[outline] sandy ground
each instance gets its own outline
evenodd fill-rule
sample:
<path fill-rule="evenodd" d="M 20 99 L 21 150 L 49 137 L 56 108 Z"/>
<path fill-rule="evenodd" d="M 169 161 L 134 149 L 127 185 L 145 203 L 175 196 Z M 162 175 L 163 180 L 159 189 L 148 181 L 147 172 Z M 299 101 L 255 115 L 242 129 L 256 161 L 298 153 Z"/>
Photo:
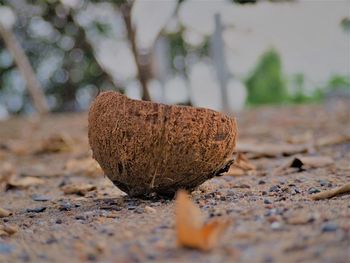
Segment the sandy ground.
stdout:
<path fill-rule="evenodd" d="M 215 249 L 209 252 L 181 248 L 176 245 L 174 206 L 173 200 L 142 200 L 130 198 L 111 184 L 93 164 L 87 140 L 87 114 L 53 115 L 42 119 L 16 118 L 0 123 L 0 174 L 1 178 L 0 207 L 11 211 L 12 215 L 0 219 L 0 226 L 12 227 L 15 233 L 3 233 L 0 239 L 0 262 L 199 262 L 350 262 L 350 195 L 337 196 L 331 199 L 315 201 L 310 198 L 315 193 L 333 188 L 350 182 L 350 140 L 342 140 L 314 147 L 315 141 L 350 132 L 350 105 L 330 103 L 326 105 L 253 109 L 237 115 L 240 132 L 239 142 L 250 143 L 259 147 L 264 143 L 278 147 L 291 141 L 295 145 L 308 145 L 307 152 L 298 154 L 304 156 L 326 156 L 332 158 L 332 163 L 322 167 L 287 168 L 276 174 L 275 170 L 292 157 L 290 153 L 277 153 L 268 157 L 248 151 L 246 155 L 257 168 L 240 176 L 223 176 L 212 179 L 193 192 L 191 197 L 196 202 L 208 219 L 212 217 L 227 217 L 233 221 Z M 64 188 L 73 184 L 83 188 L 80 194 L 66 194 Z"/>

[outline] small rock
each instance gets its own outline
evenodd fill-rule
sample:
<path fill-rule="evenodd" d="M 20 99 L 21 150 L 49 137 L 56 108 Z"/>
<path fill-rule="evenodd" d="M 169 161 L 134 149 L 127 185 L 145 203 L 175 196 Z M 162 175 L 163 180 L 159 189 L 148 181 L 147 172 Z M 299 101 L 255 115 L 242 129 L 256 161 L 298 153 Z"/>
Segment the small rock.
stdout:
<path fill-rule="evenodd" d="M 227 191 L 226 195 L 229 196 L 235 196 L 235 191 L 231 189 L 227 190 Z"/>
<path fill-rule="evenodd" d="M 62 224 L 63 220 L 62 222 L 62 219 L 58 219 L 54 222 L 57 224 Z"/>
<path fill-rule="evenodd" d="M 57 243 L 58 241 L 55 237 L 51 237 L 47 239 L 45 243 L 49 245 L 50 244 Z"/>
<path fill-rule="evenodd" d="M 282 224 L 279 222 L 276 221 L 274 222 L 270 225 L 271 229 L 276 230 L 280 230 L 282 228 Z"/>
<path fill-rule="evenodd" d="M 12 213 L 12 212 L 9 211 L 5 209 L 0 207 L 0 218 L 7 217 L 13 214 Z"/>
<path fill-rule="evenodd" d="M 26 212 L 31 213 L 40 213 L 45 211 L 47 207 L 43 206 L 39 206 L 41 207 L 31 208 L 26 209 Z"/>
<path fill-rule="evenodd" d="M 153 208 L 149 206 L 145 206 L 144 210 L 146 211 L 144 212 L 151 213 L 156 213 L 157 212 L 156 209 Z"/>
<path fill-rule="evenodd" d="M 326 180 L 319 180 L 320 186 L 326 186 L 328 183 Z"/>
<path fill-rule="evenodd" d="M 264 204 L 272 204 L 272 202 L 270 200 L 266 199 L 264 199 Z"/>
<path fill-rule="evenodd" d="M 330 222 L 326 222 L 328 223 L 323 224 L 321 229 L 323 233 L 324 232 L 333 232 L 337 230 L 338 228 L 337 224 Z"/>
<path fill-rule="evenodd" d="M 33 196 L 32 194 L 32 200 L 36 201 L 40 201 L 43 202 L 52 200 L 52 198 L 48 196 L 42 195 L 38 195 L 34 194 Z"/>
<path fill-rule="evenodd" d="M 319 193 L 321 191 L 319 189 L 312 187 L 308 189 L 308 193 L 311 194 Z"/>
<path fill-rule="evenodd" d="M 269 192 L 279 192 L 280 190 L 280 186 L 279 185 L 275 185 L 271 187 L 270 186 Z"/>
<path fill-rule="evenodd" d="M 127 208 L 129 210 L 135 210 L 136 208 L 136 206 L 132 205 L 128 205 Z"/>
<path fill-rule="evenodd" d="M 138 207 L 133 211 L 138 214 L 142 214 L 144 211 L 144 209 L 140 207 Z"/>
<path fill-rule="evenodd" d="M 72 207 L 71 203 L 67 202 L 63 202 L 65 201 L 59 203 L 59 210 L 62 211 L 69 211 L 73 208 Z"/>
<path fill-rule="evenodd" d="M 85 215 L 78 215 L 74 217 L 76 218 L 74 219 L 79 220 L 86 220 L 87 219 Z"/>

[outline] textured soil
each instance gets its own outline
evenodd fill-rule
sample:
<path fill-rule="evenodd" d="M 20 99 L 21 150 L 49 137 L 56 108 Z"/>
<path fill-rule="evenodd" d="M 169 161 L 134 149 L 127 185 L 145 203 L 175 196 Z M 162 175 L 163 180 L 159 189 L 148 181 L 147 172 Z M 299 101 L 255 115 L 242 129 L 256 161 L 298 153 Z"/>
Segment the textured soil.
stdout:
<path fill-rule="evenodd" d="M 267 157 L 249 152 L 245 154 L 256 167 L 256 171 L 249 171 L 240 176 L 227 176 L 216 177 L 205 183 L 192 193 L 192 198 L 207 217 L 228 217 L 233 221 L 216 249 L 206 252 L 182 248 L 176 246 L 174 206 L 173 200 L 142 200 L 129 197 L 118 189 L 96 169 L 91 171 L 84 165 L 72 167 L 67 164 L 73 160 L 92 160 L 87 138 L 87 114 L 63 115 L 52 115 L 40 120 L 31 118 L 14 118 L 0 123 L 0 174 L 2 178 L 0 196 L 0 207 L 11 211 L 12 215 L 0 218 L 0 225 L 11 226 L 16 232 L 0 237 L 0 262 L 204 262 L 350 262 L 350 195 L 344 195 L 324 200 L 314 201 L 309 197 L 318 192 L 331 189 L 350 182 L 350 141 L 343 140 L 318 147 L 311 147 L 315 140 L 350 132 L 350 104 L 331 102 L 323 105 L 296 106 L 252 109 L 238 115 L 239 141 L 257 145 L 268 143 L 278 147 L 289 142 L 309 145 L 308 152 L 300 153 L 305 156 L 329 156 L 334 162 L 324 167 L 299 169 L 289 168 L 277 174 L 273 171 L 292 157 L 283 154 Z M 8 174 L 17 180 L 25 178 L 38 178 L 41 183 L 31 181 L 28 186 L 6 182 Z M 64 192 L 65 187 L 73 184 L 80 186 L 90 186 L 79 194 Z"/>

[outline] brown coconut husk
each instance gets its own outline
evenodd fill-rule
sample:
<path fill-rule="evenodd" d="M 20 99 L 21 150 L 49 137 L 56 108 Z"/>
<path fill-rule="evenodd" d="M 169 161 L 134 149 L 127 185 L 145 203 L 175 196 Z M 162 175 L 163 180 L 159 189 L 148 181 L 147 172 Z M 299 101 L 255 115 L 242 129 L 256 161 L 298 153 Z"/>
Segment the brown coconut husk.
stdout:
<path fill-rule="evenodd" d="M 89 112 L 89 126 L 88 131 L 89 141 L 94 157 L 110 180 L 119 188 L 131 196 L 146 197 L 154 193 L 165 196 L 173 196 L 179 188 L 192 190 L 203 182 L 228 170 L 233 161 L 232 156 L 234 151 L 237 132 L 236 123 L 234 119 L 213 110 L 183 106 L 173 106 L 145 101 L 132 100 L 117 92 L 103 92 L 94 100 Z"/>

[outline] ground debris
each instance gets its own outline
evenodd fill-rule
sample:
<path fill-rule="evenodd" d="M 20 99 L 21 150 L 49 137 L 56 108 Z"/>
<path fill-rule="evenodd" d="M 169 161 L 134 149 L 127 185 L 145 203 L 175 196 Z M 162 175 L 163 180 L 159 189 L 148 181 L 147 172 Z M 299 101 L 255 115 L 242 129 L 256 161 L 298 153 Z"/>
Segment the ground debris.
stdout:
<path fill-rule="evenodd" d="M 90 191 L 96 190 L 97 189 L 95 185 L 86 183 L 76 183 L 72 184 L 64 185 L 61 189 L 64 193 L 65 194 L 76 194 L 84 196 L 86 194 Z"/>
<path fill-rule="evenodd" d="M 33 154 L 44 154 L 51 153 L 70 152 L 72 149 L 72 144 L 73 146 L 72 138 L 66 134 L 60 133 L 58 134 L 54 134 L 42 140 L 42 141 L 37 148 L 33 150 Z"/>
<path fill-rule="evenodd" d="M 13 215 L 11 214 L 13 213 L 8 210 L 0 207 L 0 218 L 5 217 L 9 217 L 7 216 Z"/>
<path fill-rule="evenodd" d="M 0 225 L 0 236 L 10 236 L 16 233 L 17 231 L 18 233 L 18 228 L 16 226 L 12 225 L 4 224 L 6 225 Z"/>
<path fill-rule="evenodd" d="M 101 175 L 103 172 L 101 168 L 97 162 L 91 157 L 87 157 L 89 158 L 79 159 L 69 159 L 67 162 L 65 166 L 65 171 L 70 174 L 85 175 L 85 176 L 94 177 Z"/>
<path fill-rule="evenodd" d="M 178 191 L 176 199 L 176 225 L 177 241 L 178 245 L 197 249 L 202 250 L 208 250 L 212 249 L 217 246 L 220 241 L 222 235 L 225 230 L 230 224 L 229 220 L 225 219 L 214 219 L 208 222 L 209 223 L 204 223 L 203 218 L 200 211 L 198 207 L 195 206 L 189 198 L 187 193 L 184 191 Z"/>
<path fill-rule="evenodd" d="M 350 183 L 349 183 L 340 187 L 333 189 L 325 191 L 315 194 L 311 196 L 311 199 L 316 200 L 326 199 L 334 197 L 339 195 L 346 194 L 350 194 Z"/>
<path fill-rule="evenodd" d="M 300 144 L 293 144 L 279 143 L 273 144 L 265 143 L 261 143 L 255 142 L 257 143 L 247 142 L 242 141 L 237 143 L 237 151 L 240 152 L 247 153 L 251 153 L 254 158 L 269 157 L 285 156 L 289 156 L 294 154 L 306 152 L 308 151 L 309 147 L 308 145 Z"/>
<path fill-rule="evenodd" d="M 318 168 L 330 165 L 334 163 L 333 159 L 327 156 L 296 156 L 289 159 L 283 164 L 274 170 L 273 173 L 274 175 L 278 175 L 285 172 L 286 170 L 287 172 L 289 168 L 297 168 L 299 171 L 303 169 L 303 170 L 313 168 Z"/>
<path fill-rule="evenodd" d="M 247 174 L 247 172 L 256 170 L 256 166 L 250 162 L 246 156 L 242 153 L 238 153 L 234 163 L 230 166 L 230 168 L 228 172 L 223 174 L 223 175 L 234 176 L 239 176 Z"/>
<path fill-rule="evenodd" d="M 31 186 L 41 185 L 45 183 L 46 182 L 42 179 L 34 177 L 23 177 L 25 178 L 14 179 L 9 181 L 6 186 L 6 189 L 11 189 L 16 188 L 21 189 L 25 189 Z"/>

